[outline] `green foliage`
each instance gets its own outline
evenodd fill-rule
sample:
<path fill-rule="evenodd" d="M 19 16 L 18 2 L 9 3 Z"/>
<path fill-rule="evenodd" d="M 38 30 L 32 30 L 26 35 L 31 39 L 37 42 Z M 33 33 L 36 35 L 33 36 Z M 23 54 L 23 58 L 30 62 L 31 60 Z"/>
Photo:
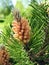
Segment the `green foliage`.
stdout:
<path fill-rule="evenodd" d="M 0 36 L 0 41 L 1 39 L 0 43 L 2 44 L 3 43 L 6 47 L 7 48 L 10 55 L 10 58 L 13 58 L 16 63 L 14 64 L 17 65 L 33 65 L 33 64 L 30 60 L 27 53 L 26 52 L 23 47 L 23 46 L 22 42 L 20 42 L 14 39 L 13 37 L 13 33 L 11 27 L 11 23 L 12 25 L 13 18 L 12 14 L 11 14 L 7 16 L 5 20 L 5 23 L 3 31 L 1 35 Z"/>
<path fill-rule="evenodd" d="M 30 21 L 31 30 L 33 33 L 32 37 L 29 43 L 31 44 L 31 47 L 29 48 L 34 48 L 32 49 L 36 52 L 40 51 L 41 46 L 42 47 L 45 37 L 45 35 L 44 28 L 48 21 L 49 20 L 46 14 L 46 8 L 45 10 L 46 5 L 44 4 L 40 4 L 40 6 L 37 2 L 33 3 L 35 2 L 31 2 L 30 7 L 32 7 L 31 11 L 30 15 L 31 13 L 30 19 L 29 17 Z"/>
<path fill-rule="evenodd" d="M 28 44 L 31 50 L 32 49 L 36 55 L 41 49 L 44 43 L 46 35 L 45 37 L 45 31 L 44 30 L 47 25 L 47 24 L 49 20 L 48 15 L 47 17 L 47 12 L 46 11 L 48 7 L 48 5 L 44 4 L 37 4 L 39 3 L 35 0 L 31 0 L 31 2 L 30 6 L 27 6 L 29 7 L 25 9 L 21 1 L 20 2 L 18 1 L 16 5 L 16 8 L 19 8 L 20 12 L 22 16 L 23 17 L 27 18 L 29 20 L 29 24 L 31 27 L 31 34 L 32 32 L 30 40 Z M 10 55 L 10 57 L 14 59 L 15 62 L 16 60 L 16 63 L 12 65 L 34 65 L 34 63 L 30 61 L 28 54 L 25 50 L 23 46 L 24 46 L 22 42 L 14 39 L 13 36 L 13 32 L 11 26 L 13 20 L 13 16 L 11 12 L 7 17 L 6 15 L 6 19 L 3 21 L 5 21 L 4 28 L 2 34 L 0 34 L 0 43 L 3 44 L 1 43 L 5 44 L 6 48 L 7 48 Z M 44 56 L 40 56 L 39 60 L 40 59 L 44 59 L 49 58 L 49 54 L 46 54 L 48 52 L 49 53 L 49 45 L 48 45 L 45 51 L 45 54 Z"/>
<path fill-rule="evenodd" d="M 23 65 L 33 65 L 33 64 L 30 60 L 27 53 L 26 52 L 23 47 L 23 46 L 22 42 L 18 41 L 14 39 L 12 33 L 11 35 L 11 30 L 9 26 L 5 26 L 8 27 L 4 29 L 6 29 L 6 33 L 4 32 L 3 31 L 0 38 L 2 38 L 2 43 L 4 43 L 4 44 L 8 50 L 9 54 L 10 54 L 10 58 L 14 59 L 14 61 L 17 62 L 13 65 L 20 65 L 18 64 Z"/>
<path fill-rule="evenodd" d="M 16 6 L 17 10 L 18 8 L 22 16 L 24 15 L 25 9 L 23 3 L 21 1 L 17 1 Z"/>
<path fill-rule="evenodd" d="M 13 16 L 11 12 L 8 16 L 6 16 L 5 22 L 5 26 L 7 23 L 7 25 L 12 23 L 13 19 Z"/>

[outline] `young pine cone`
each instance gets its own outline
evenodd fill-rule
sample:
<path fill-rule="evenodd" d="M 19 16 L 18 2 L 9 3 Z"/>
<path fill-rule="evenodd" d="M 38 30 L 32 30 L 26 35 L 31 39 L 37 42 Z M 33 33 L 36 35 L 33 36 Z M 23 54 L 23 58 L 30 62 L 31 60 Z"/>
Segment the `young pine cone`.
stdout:
<path fill-rule="evenodd" d="M 9 56 L 7 52 L 8 51 L 6 51 L 4 46 L 0 46 L 0 65 L 11 65 L 9 62 Z"/>
<path fill-rule="evenodd" d="M 19 22 L 16 20 L 13 21 L 12 26 L 13 26 L 12 29 L 14 33 L 14 35 L 13 35 L 15 39 L 19 39 L 19 40 L 23 41 L 24 44 L 27 44 L 30 38 L 30 27 L 27 20 L 23 18 L 21 18 L 21 20 Z"/>

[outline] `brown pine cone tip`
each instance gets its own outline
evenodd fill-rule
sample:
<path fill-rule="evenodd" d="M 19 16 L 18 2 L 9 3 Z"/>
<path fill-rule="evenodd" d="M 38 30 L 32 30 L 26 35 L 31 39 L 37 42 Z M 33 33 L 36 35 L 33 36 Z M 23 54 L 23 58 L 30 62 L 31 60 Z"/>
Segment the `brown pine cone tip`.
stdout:
<path fill-rule="evenodd" d="M 0 65 L 11 65 L 9 62 L 9 55 L 7 51 L 3 45 L 1 46 L 0 47 Z"/>
<path fill-rule="evenodd" d="M 19 22 L 21 18 L 21 16 L 19 10 L 14 8 L 13 11 L 14 19 L 18 21 Z"/>
<path fill-rule="evenodd" d="M 12 36 L 16 39 L 19 39 L 20 40 L 24 43 L 26 44 L 26 42 L 27 44 L 30 38 L 30 28 L 29 24 L 27 20 L 23 18 L 22 17 L 20 22 L 17 22 L 17 20 L 14 20 L 12 24 L 13 28 L 12 26 L 12 29 L 15 34 Z"/>

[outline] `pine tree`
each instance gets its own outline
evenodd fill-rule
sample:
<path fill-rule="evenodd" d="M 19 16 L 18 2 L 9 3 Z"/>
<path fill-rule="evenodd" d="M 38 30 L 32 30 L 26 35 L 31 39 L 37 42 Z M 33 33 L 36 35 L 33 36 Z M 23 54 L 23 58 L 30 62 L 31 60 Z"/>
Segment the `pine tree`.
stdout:
<path fill-rule="evenodd" d="M 39 3 L 35 0 L 34 1 L 33 3 L 33 0 L 32 0 L 30 5 L 31 9 L 31 11 L 29 12 L 31 15 L 30 17 L 29 14 L 27 18 L 29 19 L 29 23 L 28 21 L 30 28 L 31 26 L 31 32 L 30 30 L 31 34 L 30 32 L 31 35 L 29 41 L 29 43 L 28 41 L 26 45 L 22 43 L 24 43 L 25 42 L 20 42 L 23 40 L 20 41 L 14 38 L 13 35 L 14 34 L 12 28 L 11 29 L 10 25 L 6 26 L 5 30 L 6 28 L 6 33 L 4 32 L 3 31 L 1 36 L 3 41 L 1 42 L 4 43 L 10 54 L 10 62 L 14 65 L 38 65 L 36 64 L 42 65 L 46 65 L 47 64 L 48 65 L 49 63 L 49 20 L 47 11 L 48 5 L 44 3 L 45 4 L 40 3 L 42 4 L 37 4 Z M 21 17 L 20 18 L 18 13 L 18 21 L 20 21 Z M 16 21 L 15 23 L 17 23 Z"/>

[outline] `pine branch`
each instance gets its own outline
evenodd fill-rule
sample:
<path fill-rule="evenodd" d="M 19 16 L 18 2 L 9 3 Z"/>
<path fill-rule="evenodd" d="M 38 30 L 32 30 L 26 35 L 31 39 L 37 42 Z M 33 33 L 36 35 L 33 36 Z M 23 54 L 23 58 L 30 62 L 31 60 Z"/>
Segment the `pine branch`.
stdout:
<path fill-rule="evenodd" d="M 48 45 L 49 45 L 49 38 L 48 35 L 49 35 L 49 32 L 48 29 L 49 29 L 49 23 L 45 29 L 45 41 L 44 40 L 43 46 L 40 51 L 36 54 L 33 52 L 33 50 L 29 48 L 29 45 L 26 45 L 26 49 L 28 53 L 28 55 L 31 61 L 37 61 L 39 63 L 39 61 L 43 62 L 44 64 L 46 63 L 46 60 L 44 61 L 45 60 L 41 61 L 41 60 L 38 60 L 38 58 L 40 58 L 40 56 L 43 56 L 44 54 L 46 49 L 46 50 Z M 28 50 L 27 49 L 28 49 Z M 48 61 L 47 62 L 48 62 Z"/>
<path fill-rule="evenodd" d="M 46 49 L 49 44 L 49 39 L 48 34 L 49 36 L 49 30 L 48 32 L 49 28 L 49 22 L 46 28 L 45 27 L 45 32 L 46 36 L 45 37 L 45 41 L 43 46 L 40 51 L 35 55 L 38 56 L 44 55 L 44 53 Z"/>

